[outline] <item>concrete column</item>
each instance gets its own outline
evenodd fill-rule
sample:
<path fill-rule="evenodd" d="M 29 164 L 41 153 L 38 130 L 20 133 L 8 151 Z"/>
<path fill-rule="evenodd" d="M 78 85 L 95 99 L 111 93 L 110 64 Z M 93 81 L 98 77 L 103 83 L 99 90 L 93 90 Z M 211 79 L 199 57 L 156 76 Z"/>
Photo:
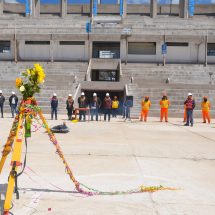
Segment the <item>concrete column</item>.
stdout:
<path fill-rule="evenodd" d="M 32 16 L 35 17 L 39 17 L 40 15 L 40 0 L 32 0 Z"/>
<path fill-rule="evenodd" d="M 182 18 L 188 18 L 188 0 L 180 0 L 179 3 L 179 17 Z"/>
<path fill-rule="evenodd" d="M 61 17 L 64 18 L 67 14 L 67 0 L 61 0 Z"/>
<path fill-rule="evenodd" d="M 208 43 L 208 37 L 206 34 L 205 39 L 205 68 L 207 65 L 207 57 Z"/>
<path fill-rule="evenodd" d="M 101 4 L 101 0 L 98 0 L 98 4 Z"/>
<path fill-rule="evenodd" d="M 90 0 L 90 17 L 93 18 L 93 0 Z"/>
<path fill-rule="evenodd" d="M 53 62 L 54 62 L 54 47 L 55 43 L 52 38 L 52 34 L 51 36 L 50 45 L 50 61 Z"/>
<path fill-rule="evenodd" d="M 4 15 L 3 14 L 4 0 L 0 0 L 0 16 Z"/>
<path fill-rule="evenodd" d="M 117 4 L 120 4 L 120 0 L 117 0 Z"/>
<path fill-rule="evenodd" d="M 14 35 L 14 42 L 13 40 L 14 46 L 14 61 L 17 62 L 18 61 L 17 52 L 17 45 L 16 32 Z"/>
<path fill-rule="evenodd" d="M 157 0 L 150 0 L 150 14 L 151 18 L 155 18 L 157 15 Z"/>
<path fill-rule="evenodd" d="M 122 38 L 120 42 L 120 51 L 121 61 L 124 62 L 127 60 L 127 43 L 126 45 L 127 41 L 126 38 Z"/>

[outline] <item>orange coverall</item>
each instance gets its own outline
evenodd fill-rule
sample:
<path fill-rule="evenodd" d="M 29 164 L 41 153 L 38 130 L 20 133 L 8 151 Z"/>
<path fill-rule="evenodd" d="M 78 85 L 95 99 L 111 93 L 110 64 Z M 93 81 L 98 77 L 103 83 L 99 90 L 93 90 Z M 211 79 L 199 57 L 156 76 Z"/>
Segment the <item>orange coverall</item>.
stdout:
<path fill-rule="evenodd" d="M 203 121 L 205 124 L 207 119 L 208 123 L 210 123 L 211 120 L 210 115 L 210 107 L 211 109 L 210 102 L 209 101 L 205 102 L 203 101 L 201 104 L 202 109 L 202 113 Z"/>
<path fill-rule="evenodd" d="M 168 109 L 170 104 L 169 100 L 165 99 L 166 100 L 161 100 L 160 103 L 161 110 L 160 113 L 160 120 L 162 123 L 164 116 L 165 118 L 165 122 L 168 122 Z"/>
<path fill-rule="evenodd" d="M 184 105 L 184 121 L 182 122 L 186 122 L 187 120 L 187 116 L 186 105 Z"/>
<path fill-rule="evenodd" d="M 142 101 L 141 105 L 142 107 L 141 116 L 141 120 L 142 122 L 144 118 L 145 123 L 147 120 L 148 114 L 151 104 L 150 100 L 147 101 L 143 100 Z"/>

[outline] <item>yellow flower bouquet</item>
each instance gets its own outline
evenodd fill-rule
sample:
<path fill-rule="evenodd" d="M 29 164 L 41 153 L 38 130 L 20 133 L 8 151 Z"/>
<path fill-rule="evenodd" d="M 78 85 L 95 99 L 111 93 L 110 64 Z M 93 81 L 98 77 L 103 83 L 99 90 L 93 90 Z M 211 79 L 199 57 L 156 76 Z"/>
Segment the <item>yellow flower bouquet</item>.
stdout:
<path fill-rule="evenodd" d="M 39 93 L 41 88 L 41 84 L 44 83 L 45 75 L 44 71 L 41 65 L 37 64 L 34 64 L 34 67 L 26 70 L 27 71 L 22 72 L 21 78 L 17 78 L 16 81 L 16 86 L 23 96 L 24 101 L 25 100 L 28 98 L 33 97 L 35 93 Z"/>

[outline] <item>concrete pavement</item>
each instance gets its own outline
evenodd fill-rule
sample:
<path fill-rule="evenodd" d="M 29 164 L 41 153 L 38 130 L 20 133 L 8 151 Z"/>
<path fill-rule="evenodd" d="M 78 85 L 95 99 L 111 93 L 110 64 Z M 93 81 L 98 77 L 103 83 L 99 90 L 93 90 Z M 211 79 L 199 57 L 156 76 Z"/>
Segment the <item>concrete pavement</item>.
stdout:
<path fill-rule="evenodd" d="M 215 124 L 202 124 L 200 119 L 196 120 L 194 127 L 183 127 L 182 119 L 170 119 L 168 123 L 160 123 L 158 118 L 149 118 L 149 122 L 145 123 L 134 121 L 125 123 L 121 118 L 106 122 L 67 123 L 71 130 L 69 134 L 55 134 L 74 173 L 78 180 L 91 187 L 104 191 L 128 190 L 136 188 L 142 184 L 147 186 L 160 185 L 182 189 L 177 191 L 161 191 L 154 193 L 147 193 L 127 195 L 86 197 L 75 192 L 74 187 L 65 172 L 63 164 L 56 154 L 53 146 L 42 128 L 37 132 L 32 134 L 32 138 L 28 139 L 28 145 L 27 166 L 24 173 L 19 179 L 20 199 L 16 200 L 14 195 L 13 201 L 14 205 L 12 211 L 13 215 L 48 214 L 52 215 L 67 214 L 81 214 L 98 215 L 102 214 L 169 215 L 215 215 L 215 174 L 214 170 L 215 164 Z M 5 143 L 12 122 L 11 118 L 0 119 L 0 146 Z M 8 159 L 0 179 L 0 187 L 3 200 L 9 171 L 9 165 L 10 159 Z M 66 116 L 61 116 L 58 121 L 47 120 L 51 126 L 62 123 Z"/>

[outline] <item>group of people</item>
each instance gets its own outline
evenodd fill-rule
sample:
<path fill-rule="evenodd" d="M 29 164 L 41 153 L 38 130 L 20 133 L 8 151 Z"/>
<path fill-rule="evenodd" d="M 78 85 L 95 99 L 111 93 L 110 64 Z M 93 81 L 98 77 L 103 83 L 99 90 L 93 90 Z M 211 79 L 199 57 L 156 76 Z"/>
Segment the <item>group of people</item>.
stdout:
<path fill-rule="evenodd" d="M 194 99 L 192 93 L 188 93 L 188 96 L 184 103 L 184 122 L 185 122 L 184 126 L 193 126 L 193 112 L 195 108 L 196 104 Z M 211 107 L 210 102 L 206 96 L 204 96 L 202 101 L 201 104 L 202 113 L 203 123 L 207 123 L 205 122 L 211 123 L 210 112 Z M 162 99 L 160 101 L 160 120 L 162 122 L 164 118 L 166 123 L 167 121 L 168 123 L 168 110 L 170 105 L 170 101 L 168 100 L 167 95 L 163 95 Z M 140 115 L 140 120 L 143 121 L 143 119 L 146 123 L 148 115 L 150 109 L 151 103 L 148 96 L 145 96 L 142 101 L 141 104 L 142 109 Z"/>
<path fill-rule="evenodd" d="M 102 111 L 104 115 L 104 121 L 110 121 L 111 117 L 116 118 L 119 113 L 119 109 L 120 103 L 116 95 L 111 100 L 110 94 L 107 92 L 103 101 L 98 97 L 96 93 L 93 93 L 91 100 L 86 97 L 83 91 L 78 99 L 78 106 L 79 118 L 80 121 L 85 121 L 87 112 L 89 111 L 91 121 L 95 120 L 98 121 L 99 117 L 99 113 Z M 193 112 L 195 108 L 196 104 L 194 99 L 192 93 L 188 93 L 187 98 L 184 103 L 184 118 L 185 126 L 193 126 Z M 160 105 L 160 121 L 168 122 L 168 111 L 170 104 L 170 102 L 167 95 L 163 95 L 159 103 Z M 201 104 L 203 123 L 211 123 L 210 111 L 211 107 L 210 102 L 206 96 L 204 96 Z M 145 96 L 141 102 L 141 107 L 140 120 L 146 122 L 148 117 L 149 111 L 151 106 L 151 102 L 149 96 Z M 70 93 L 66 101 L 66 105 L 68 120 L 72 120 L 73 114 L 77 114 L 74 108 L 74 102 L 73 98 Z M 11 96 L 9 98 L 9 104 L 11 109 L 11 113 L 13 118 L 17 112 L 18 98 L 15 92 L 11 92 Z M 58 100 L 56 92 L 51 99 L 51 118 L 53 121 L 54 117 L 57 121 Z M 124 100 L 123 105 L 123 118 L 130 118 L 130 109 L 128 104 Z M 1 117 L 4 118 L 4 109 L 5 97 L 0 89 L 0 103 Z"/>
<path fill-rule="evenodd" d="M 11 110 L 12 118 L 14 118 L 16 113 L 17 113 L 18 98 L 16 94 L 14 93 L 16 92 L 12 92 L 10 97 L 9 98 L 9 103 Z M 4 108 L 5 98 L 3 94 L 2 90 L 0 90 L 0 106 L 1 114 L 1 118 L 4 118 Z"/>
<path fill-rule="evenodd" d="M 90 118 L 92 122 L 95 119 L 97 122 L 99 118 L 99 112 L 102 108 L 104 115 L 104 120 L 106 121 L 110 121 L 111 117 L 111 113 L 113 118 L 117 117 L 119 106 L 119 101 L 115 95 L 112 101 L 111 97 L 110 99 L 110 94 L 108 93 L 107 92 L 103 101 L 98 97 L 96 93 L 93 93 L 93 95 L 92 99 L 87 99 L 84 92 L 82 92 L 80 97 L 78 99 L 78 108 L 75 110 L 78 110 L 79 114 L 79 121 L 86 121 L 86 117 L 87 111 L 90 111 Z M 74 101 L 71 94 L 69 94 L 67 99 L 66 102 L 66 106 L 68 118 L 68 120 L 71 120 L 74 112 Z M 55 114 L 55 119 L 57 119 L 57 113 L 58 101 L 56 93 L 54 93 L 52 98 L 51 101 L 51 119 L 53 119 Z"/>

